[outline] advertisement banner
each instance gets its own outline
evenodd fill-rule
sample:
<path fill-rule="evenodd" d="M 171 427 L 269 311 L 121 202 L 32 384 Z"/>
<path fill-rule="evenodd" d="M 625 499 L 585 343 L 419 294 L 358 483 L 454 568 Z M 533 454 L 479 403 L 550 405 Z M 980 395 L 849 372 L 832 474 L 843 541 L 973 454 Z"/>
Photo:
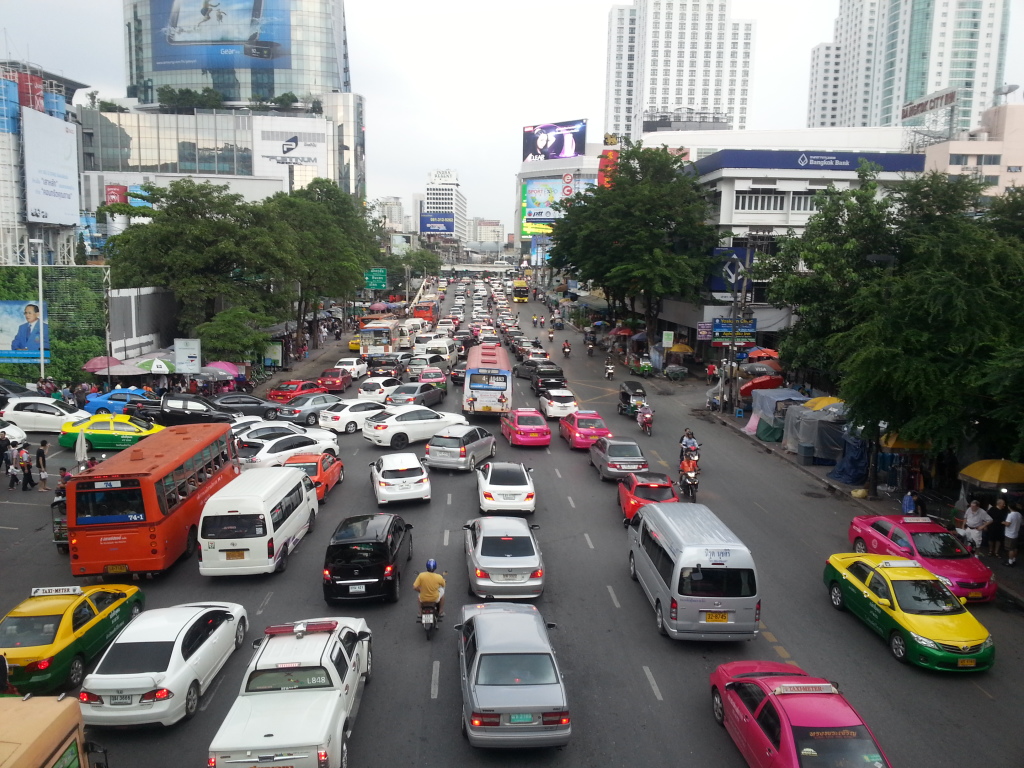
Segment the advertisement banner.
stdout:
<path fill-rule="evenodd" d="M 674 331 L 662 331 L 662 345 L 664 350 L 669 350 L 674 344 Z"/>
<path fill-rule="evenodd" d="M 150 13 L 152 32 L 152 65 L 155 70 L 161 71 L 206 69 L 213 70 L 291 69 L 291 25 L 289 0 L 150 0 Z"/>
<path fill-rule="evenodd" d="M 420 233 L 454 233 L 454 213 L 444 212 L 434 212 L 420 214 Z"/>
<path fill-rule="evenodd" d="M 150 201 L 136 197 L 128 197 L 127 202 L 134 207 L 153 207 Z M 131 185 L 127 187 L 127 192 L 131 194 L 141 195 L 145 195 L 147 194 L 141 185 Z"/>
<path fill-rule="evenodd" d="M 50 358 L 50 339 L 47 303 L 43 302 L 41 310 L 37 299 L 27 298 L 24 300 L 0 301 L 0 362 L 38 364 L 40 357 L 40 346 L 43 346 L 43 358 L 47 363 Z"/>
<path fill-rule="evenodd" d="M 176 372 L 184 374 L 194 374 L 199 373 L 201 365 L 201 339 L 174 339 L 174 360 Z"/>
<path fill-rule="evenodd" d="M 713 323 L 709 322 L 697 322 L 697 342 L 706 341 L 712 341 L 713 335 Z"/>
<path fill-rule="evenodd" d="M 729 346 L 733 343 L 732 318 L 717 318 L 713 320 L 712 335 L 712 346 Z M 750 347 L 756 345 L 756 320 L 746 321 L 738 319 L 736 324 L 735 345 L 739 347 Z"/>
<path fill-rule="evenodd" d="M 282 367 L 283 353 L 283 347 L 282 342 L 270 342 L 267 346 L 264 355 L 263 365 L 267 367 Z"/>
<path fill-rule="evenodd" d="M 253 130 L 253 171 L 256 176 L 287 177 L 289 170 L 287 166 L 301 166 L 309 168 L 301 180 L 303 186 L 314 177 L 325 177 L 329 175 L 328 162 L 327 127 L 325 119 L 299 119 L 275 116 L 256 116 L 252 118 Z"/>
<path fill-rule="evenodd" d="M 585 154 L 587 120 L 580 120 L 527 126 L 523 128 L 523 161 L 528 162 L 575 157 Z"/>
<path fill-rule="evenodd" d="M 105 186 L 105 203 L 109 205 L 117 203 L 124 203 L 128 202 L 127 193 L 129 188 L 124 185 L 117 185 L 109 184 Z"/>
<path fill-rule="evenodd" d="M 753 300 L 753 282 L 749 279 L 747 271 L 754 265 L 754 252 L 753 248 L 735 247 L 717 247 L 713 252 L 719 265 L 713 267 L 706 286 L 716 300 L 731 301 L 734 287 L 740 300 L 748 302 Z M 734 256 L 738 259 L 738 263 L 731 260 Z"/>
<path fill-rule="evenodd" d="M 618 150 L 606 150 L 601 153 L 599 157 L 598 186 L 605 187 L 611 187 L 610 171 L 616 167 L 618 160 L 620 154 Z"/>
<path fill-rule="evenodd" d="M 25 164 L 25 193 L 27 221 L 72 226 L 78 223 L 80 209 L 78 176 L 77 129 L 76 125 L 31 109 L 22 108 L 22 129 Z"/>

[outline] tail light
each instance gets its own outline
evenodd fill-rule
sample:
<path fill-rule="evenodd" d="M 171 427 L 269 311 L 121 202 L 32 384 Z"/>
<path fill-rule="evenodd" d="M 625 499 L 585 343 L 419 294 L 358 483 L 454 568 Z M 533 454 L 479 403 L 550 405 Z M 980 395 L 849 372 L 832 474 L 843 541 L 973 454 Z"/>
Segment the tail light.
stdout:
<path fill-rule="evenodd" d="M 536 569 L 531 573 L 529 578 L 533 579 L 538 578 L 543 578 L 543 569 Z"/>
<path fill-rule="evenodd" d="M 389 487 L 391 484 L 385 481 L 381 480 L 382 481 L 378 481 L 379 488 L 380 487 Z"/>
<path fill-rule="evenodd" d="M 571 720 L 569 711 L 555 711 L 557 712 L 542 713 L 542 724 L 546 726 L 569 725 Z"/>
<path fill-rule="evenodd" d="M 669 615 L 670 619 L 674 621 L 677 619 L 678 611 L 678 605 L 677 600 L 673 598 L 670 604 L 670 610 Z"/>
<path fill-rule="evenodd" d="M 760 619 L 761 605 L 761 601 L 759 600 L 756 605 L 755 612 L 755 622 L 759 621 Z"/>
<path fill-rule="evenodd" d="M 470 721 L 471 725 L 475 727 L 492 727 L 500 725 L 500 715 L 491 713 L 480 713 L 474 712 L 471 714 Z"/>
<path fill-rule="evenodd" d="M 217 761 L 216 757 L 212 756 L 208 758 L 208 768 L 216 768 L 217 762 Z"/>
<path fill-rule="evenodd" d="M 484 491 L 483 495 L 486 500 L 493 501 L 494 499 L 492 492 L 488 492 Z"/>
<path fill-rule="evenodd" d="M 203 561 L 202 554 L 202 549 L 201 547 L 197 547 L 197 553 L 198 559 L 200 563 Z"/>
<path fill-rule="evenodd" d="M 174 694 L 168 689 L 163 688 L 150 691 L 144 694 L 140 698 L 140 703 L 145 702 L 149 702 L 164 701 L 173 698 Z"/>
<path fill-rule="evenodd" d="M 78 698 L 81 703 L 92 704 L 102 704 L 103 700 L 102 697 L 90 692 L 82 690 L 80 693 Z"/>
<path fill-rule="evenodd" d="M 275 549 L 274 542 L 273 538 L 269 538 L 267 544 L 267 555 L 268 559 L 274 558 L 275 553 Z"/>
<path fill-rule="evenodd" d="M 462 458 L 466 457 L 466 450 L 465 446 L 461 446 L 460 449 L 459 454 Z"/>
<path fill-rule="evenodd" d="M 26 665 L 26 672 L 31 673 L 47 670 L 51 665 L 53 661 L 53 657 L 42 658 Z"/>
<path fill-rule="evenodd" d="M 489 578 L 490 576 L 488 572 L 477 568 L 475 571 L 475 576 L 478 578 Z"/>
<path fill-rule="evenodd" d="M 416 484 L 420 484 L 428 482 L 428 478 L 427 477 L 423 477 L 415 481 Z"/>
<path fill-rule="evenodd" d="M 331 579 L 331 575 L 330 570 L 325 568 L 322 573 L 323 573 L 323 580 L 326 581 L 330 581 Z"/>
<path fill-rule="evenodd" d="M 530 501 L 534 499 L 535 495 L 536 494 L 532 492 L 528 492 L 526 495 L 526 501 Z"/>
<path fill-rule="evenodd" d="M 318 768 L 329 768 L 329 758 L 327 750 L 322 749 L 317 751 L 317 764 Z"/>
<path fill-rule="evenodd" d="M 430 452 L 430 447 L 429 443 L 425 445 L 425 456 L 429 456 Z"/>
<path fill-rule="evenodd" d="M 389 427 L 388 426 L 387 424 L 375 424 L 374 427 L 375 430 L 385 430 Z"/>

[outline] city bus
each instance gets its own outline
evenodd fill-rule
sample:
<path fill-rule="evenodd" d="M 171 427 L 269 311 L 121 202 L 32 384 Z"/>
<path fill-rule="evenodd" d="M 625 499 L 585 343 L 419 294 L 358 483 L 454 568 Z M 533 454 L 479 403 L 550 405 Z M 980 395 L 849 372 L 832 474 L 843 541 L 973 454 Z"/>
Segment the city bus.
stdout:
<path fill-rule="evenodd" d="M 179 557 L 194 555 L 198 536 L 198 522 L 207 498 L 240 474 L 229 424 L 194 424 L 169 427 L 72 478 L 67 485 L 67 522 L 70 563 L 73 576 L 151 574 L 167 570 Z"/>
<path fill-rule="evenodd" d="M 81 706 L 77 698 L 72 696 L 51 697 L 47 696 L 2 696 L 0 701 L 0 764 L 5 768 L 85 768 L 109 765 L 105 749 L 85 740 Z M 102 759 L 92 759 L 97 753 Z"/>
<path fill-rule="evenodd" d="M 360 340 L 360 354 L 364 359 L 371 355 L 398 353 L 400 346 L 399 319 L 388 319 L 373 322 L 363 327 L 359 332 Z"/>
<path fill-rule="evenodd" d="M 512 393 L 513 381 L 512 370 L 507 351 L 498 343 L 484 343 L 472 347 L 468 352 L 462 408 L 464 414 L 481 413 L 500 415 L 509 412 L 512 408 Z"/>
<path fill-rule="evenodd" d="M 440 317 L 440 305 L 435 295 L 430 295 L 414 305 L 412 311 L 412 317 L 422 319 L 432 327 L 435 326 Z"/>
<path fill-rule="evenodd" d="M 515 280 L 513 283 L 512 294 L 513 292 L 513 302 L 518 303 L 526 303 L 529 298 L 530 288 L 525 280 Z"/>
<path fill-rule="evenodd" d="M 364 328 L 368 324 L 395 319 L 397 319 L 393 313 L 382 313 L 378 314 L 369 314 L 358 317 L 357 320 L 360 329 Z"/>

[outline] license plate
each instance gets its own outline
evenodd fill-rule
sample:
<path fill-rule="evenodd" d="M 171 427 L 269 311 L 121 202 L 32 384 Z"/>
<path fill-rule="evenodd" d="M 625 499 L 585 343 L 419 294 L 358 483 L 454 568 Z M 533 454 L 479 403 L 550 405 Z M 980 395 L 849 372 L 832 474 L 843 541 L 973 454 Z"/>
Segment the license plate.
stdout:
<path fill-rule="evenodd" d="M 518 498 L 518 494 L 502 494 L 501 496 L 503 500 L 508 501 L 513 501 Z"/>
<path fill-rule="evenodd" d="M 621 468 L 625 470 L 635 470 L 639 467 L 636 465 L 621 465 Z"/>
<path fill-rule="evenodd" d="M 533 438 L 538 437 L 541 435 L 538 433 L 529 433 L 529 435 L 528 436 Z"/>
<path fill-rule="evenodd" d="M 978 599 L 982 598 L 982 592 L 973 591 L 968 593 L 968 599 Z"/>
<path fill-rule="evenodd" d="M 519 574 L 503 574 L 501 578 L 505 581 L 516 581 L 520 580 Z"/>
<path fill-rule="evenodd" d="M 240 550 L 229 550 L 225 552 L 225 560 L 240 560 L 244 559 L 244 551 Z"/>
<path fill-rule="evenodd" d="M 129 570 L 127 565 L 107 565 L 103 567 L 105 573 L 128 573 Z"/>
<path fill-rule="evenodd" d="M 110 705 L 131 705 L 133 697 L 130 695 L 112 695 L 108 696 Z"/>
<path fill-rule="evenodd" d="M 728 614 L 724 612 L 705 612 L 705 621 L 709 623 L 728 623 Z"/>
<path fill-rule="evenodd" d="M 486 405 L 481 408 L 482 411 L 490 411 L 492 410 L 492 406 L 488 406 Z"/>
<path fill-rule="evenodd" d="M 976 659 L 970 658 L 964 659 L 958 659 L 958 667 L 963 668 L 971 668 L 976 666 Z"/>
<path fill-rule="evenodd" d="M 529 713 L 512 713 L 510 715 L 509 722 L 514 724 L 527 723 L 533 723 L 533 715 Z"/>
<path fill-rule="evenodd" d="M 350 585 L 349 588 L 350 593 L 365 593 L 366 589 L 366 584 L 360 584 L 358 585 Z"/>

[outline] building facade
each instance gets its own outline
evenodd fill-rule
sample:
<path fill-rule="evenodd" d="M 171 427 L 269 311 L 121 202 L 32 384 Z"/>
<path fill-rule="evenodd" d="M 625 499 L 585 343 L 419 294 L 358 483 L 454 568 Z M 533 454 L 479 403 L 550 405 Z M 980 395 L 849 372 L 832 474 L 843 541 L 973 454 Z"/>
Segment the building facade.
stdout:
<path fill-rule="evenodd" d="M 958 97 L 953 130 L 966 130 L 979 124 L 983 111 L 995 103 L 994 90 L 1003 84 L 1011 0 L 840 0 L 839 14 L 835 20 L 833 41 L 816 46 L 812 51 L 807 126 L 901 126 L 901 106 L 931 93 L 955 87 Z"/>
<path fill-rule="evenodd" d="M 446 169 L 429 172 L 425 194 L 422 213 L 426 214 L 435 213 L 443 213 L 452 214 L 454 218 L 454 238 L 464 242 L 468 240 L 467 202 L 460 188 L 457 171 Z"/>
<path fill-rule="evenodd" d="M 926 170 L 958 175 L 962 174 L 971 175 L 984 181 L 988 187 L 983 194 L 990 196 L 998 196 L 1016 187 L 1024 187 L 1024 104 L 1009 104 L 989 109 L 982 115 L 981 129 L 962 139 L 934 144 L 925 149 Z"/>
<path fill-rule="evenodd" d="M 634 5 L 614 5 L 610 11 L 607 44 L 605 131 L 636 140 L 641 134 L 645 114 L 679 113 L 681 121 L 692 121 L 695 114 L 723 114 L 733 128 L 746 129 L 756 27 L 753 21 L 732 19 L 731 0 L 635 0 Z"/>
<path fill-rule="evenodd" d="M 402 232 L 406 231 L 405 226 L 406 222 L 401 198 L 396 196 L 386 196 L 378 199 L 376 203 L 377 212 L 384 220 L 384 225 L 385 229 L 395 232 Z"/>
<path fill-rule="evenodd" d="M 469 220 L 468 225 L 468 240 L 472 242 L 491 243 L 504 243 L 505 239 L 504 226 L 500 220 L 486 219 L 479 217 L 474 217 Z"/>

